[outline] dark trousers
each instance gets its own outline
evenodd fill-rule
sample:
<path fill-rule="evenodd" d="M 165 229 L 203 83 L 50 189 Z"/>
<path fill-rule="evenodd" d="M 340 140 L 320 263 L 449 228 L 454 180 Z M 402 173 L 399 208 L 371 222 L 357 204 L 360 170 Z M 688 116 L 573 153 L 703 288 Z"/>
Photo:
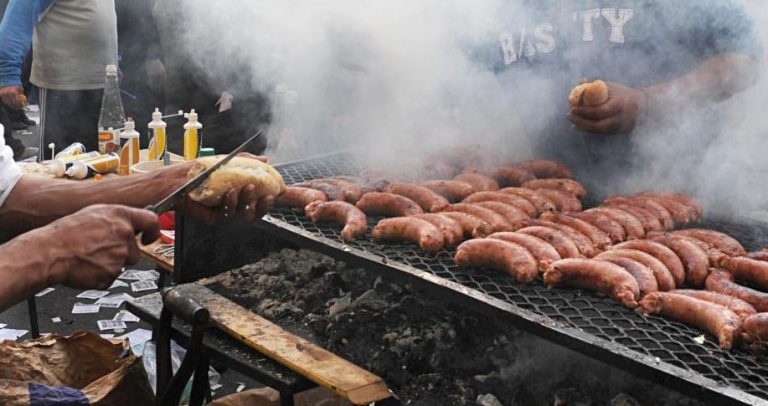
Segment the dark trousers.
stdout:
<path fill-rule="evenodd" d="M 40 110 L 40 126 L 41 132 L 40 155 L 42 160 L 51 159 L 51 151 L 47 146 L 54 142 L 56 151 L 60 151 L 73 143 L 78 142 L 84 144 L 87 151 L 98 151 L 98 122 L 100 114 L 103 90 L 90 90 L 68 91 L 41 89 L 39 90 Z"/>

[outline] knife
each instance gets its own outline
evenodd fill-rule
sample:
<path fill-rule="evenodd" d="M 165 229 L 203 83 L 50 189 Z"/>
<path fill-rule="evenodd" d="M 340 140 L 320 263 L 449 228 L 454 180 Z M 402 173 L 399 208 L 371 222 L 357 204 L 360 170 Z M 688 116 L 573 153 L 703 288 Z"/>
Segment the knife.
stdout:
<path fill-rule="evenodd" d="M 190 192 L 199 186 L 215 171 L 227 163 L 234 157 L 241 152 L 263 134 L 259 132 L 251 137 L 221 160 L 194 178 L 190 180 L 185 184 L 170 195 L 166 197 L 157 204 L 147 206 L 144 208 L 157 214 L 170 210 L 179 199 L 183 198 Z"/>

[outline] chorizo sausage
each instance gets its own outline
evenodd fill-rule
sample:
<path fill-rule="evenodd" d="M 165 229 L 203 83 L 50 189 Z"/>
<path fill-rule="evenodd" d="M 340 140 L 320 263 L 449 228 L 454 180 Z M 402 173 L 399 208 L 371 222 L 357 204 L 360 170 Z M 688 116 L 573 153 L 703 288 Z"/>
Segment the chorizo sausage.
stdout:
<path fill-rule="evenodd" d="M 551 189 L 538 189 L 537 191 L 552 201 L 560 212 L 568 213 L 581 211 L 583 208 L 581 201 L 573 195 L 559 190 Z"/>
<path fill-rule="evenodd" d="M 680 287 L 685 283 L 685 267 L 679 256 L 670 248 L 658 242 L 646 240 L 633 240 L 613 246 L 611 249 L 632 249 L 648 253 L 663 263 L 670 272 L 675 282 L 675 286 Z"/>
<path fill-rule="evenodd" d="M 646 233 L 664 231 L 664 227 L 656 216 L 642 208 L 635 205 L 615 203 L 617 204 L 608 205 L 604 206 L 606 207 L 619 209 L 629 213 L 641 221 L 643 228 Z"/>
<path fill-rule="evenodd" d="M 673 232 L 666 235 L 688 241 L 696 245 L 703 250 L 706 254 L 708 258 L 710 266 L 715 267 L 719 267 L 721 261 L 726 255 L 721 251 L 713 247 L 708 243 L 700 239 L 696 238 L 683 234 Z M 654 235 L 649 238 L 657 238 L 659 235 Z"/>
<path fill-rule="evenodd" d="M 462 203 L 476 203 L 490 201 L 495 201 L 511 205 L 517 207 L 525 212 L 525 213 L 529 218 L 537 215 L 538 213 L 535 206 L 528 200 L 519 196 L 498 192 L 479 192 L 471 195 L 464 199 Z"/>
<path fill-rule="evenodd" d="M 559 162 L 550 160 L 529 160 L 531 161 L 526 161 L 519 164 L 517 166 L 532 172 L 537 178 L 573 178 L 573 173 L 569 167 Z"/>
<path fill-rule="evenodd" d="M 366 193 L 355 205 L 368 215 L 379 215 L 391 217 L 400 217 L 424 213 L 422 209 L 415 201 L 403 196 L 389 193 L 379 192 Z"/>
<path fill-rule="evenodd" d="M 367 218 L 365 214 L 355 206 L 347 202 L 341 201 L 329 201 L 325 202 L 319 201 L 315 201 L 306 206 L 304 215 L 314 222 L 325 222 L 330 221 L 345 225 L 340 234 L 343 239 L 349 241 L 353 240 L 364 235 L 367 229 Z"/>
<path fill-rule="evenodd" d="M 520 167 L 504 166 L 495 167 L 491 172 L 492 176 L 500 186 L 520 186 L 526 182 L 537 179 L 535 175 L 530 171 Z"/>
<path fill-rule="evenodd" d="M 417 244 L 423 250 L 430 253 L 437 252 L 443 248 L 445 241 L 442 232 L 434 225 L 426 220 L 410 217 L 395 217 L 381 220 L 373 230 L 372 233 L 373 240 L 379 242 L 398 242 L 409 241 Z"/>
<path fill-rule="evenodd" d="M 451 205 L 445 210 L 449 212 L 459 212 L 469 214 L 481 219 L 482 220 L 491 225 L 491 226 L 495 232 L 504 231 L 511 231 L 514 229 L 514 225 L 502 215 L 490 209 L 478 206 L 473 204 L 460 203 Z"/>
<path fill-rule="evenodd" d="M 600 213 L 604 214 L 620 224 L 625 229 L 627 237 L 630 239 L 642 239 L 645 235 L 645 230 L 641 221 L 631 214 L 625 211 L 616 208 L 602 207 L 597 207 L 585 211 L 585 213 Z"/>
<path fill-rule="evenodd" d="M 450 205 L 447 199 L 440 195 L 425 187 L 410 183 L 405 183 L 397 182 L 395 183 L 390 183 L 384 190 L 385 192 L 404 196 L 416 202 L 424 211 L 433 213 L 442 211 Z"/>
<path fill-rule="evenodd" d="M 658 292 L 647 295 L 640 303 L 645 314 L 658 314 L 706 330 L 717 337 L 721 348 L 725 350 L 732 348 L 734 338 L 738 338 L 741 330 L 741 320 L 734 312 L 723 306 L 688 296 L 665 292 Z"/>
<path fill-rule="evenodd" d="M 332 179 L 336 179 L 348 182 L 356 185 L 360 187 L 363 194 L 374 192 L 381 192 L 388 183 L 387 181 L 378 180 L 372 181 L 361 177 L 353 176 L 337 176 Z"/>
<path fill-rule="evenodd" d="M 683 263 L 685 269 L 687 285 L 694 287 L 703 287 L 709 271 L 709 258 L 706 252 L 699 246 L 687 240 L 678 237 L 668 236 L 661 236 L 651 239 L 668 247 L 674 251 Z"/>
<path fill-rule="evenodd" d="M 301 187 L 287 186 L 283 192 L 275 200 L 274 205 L 277 207 L 287 207 L 304 209 L 309 204 L 316 201 L 327 201 L 326 195 L 321 191 L 314 189 Z"/>
<path fill-rule="evenodd" d="M 659 290 L 657 281 L 652 271 L 645 265 L 638 261 L 629 258 L 609 255 L 599 258 L 602 260 L 610 262 L 620 266 L 630 273 L 636 281 L 640 290 L 640 296 L 642 297 L 649 293 L 654 292 Z"/>
<path fill-rule="evenodd" d="M 477 239 L 464 242 L 457 249 L 454 260 L 459 266 L 485 268 L 504 271 L 513 276 L 520 283 L 528 284 L 534 281 L 538 275 L 538 265 L 532 254 L 524 247 L 510 242 L 494 239 Z"/>
<path fill-rule="evenodd" d="M 578 182 L 574 180 L 565 178 L 551 178 L 549 179 L 540 179 L 532 180 L 523 184 L 523 187 L 536 190 L 541 189 L 550 189 L 562 191 L 570 194 L 579 199 L 583 199 L 587 194 L 586 189 Z"/>
<path fill-rule="evenodd" d="M 518 230 L 517 232 L 534 236 L 544 240 L 553 246 L 558 252 L 561 258 L 580 258 L 581 254 L 574 242 L 565 234 L 558 230 L 552 228 L 537 226 L 528 227 Z"/>
<path fill-rule="evenodd" d="M 499 186 L 497 182 L 491 178 L 487 176 L 481 174 L 475 173 L 465 172 L 455 176 L 453 180 L 462 181 L 470 184 L 476 192 L 485 191 L 495 191 L 499 190 Z"/>
<path fill-rule="evenodd" d="M 500 192 L 521 197 L 529 201 L 536 209 L 538 215 L 550 211 L 556 211 L 557 207 L 553 201 L 544 195 L 535 190 L 525 188 L 509 187 L 500 190 Z"/>
<path fill-rule="evenodd" d="M 661 205 L 650 199 L 639 199 L 635 197 L 619 196 L 611 196 L 605 199 L 603 204 L 607 206 L 611 206 L 615 204 L 627 204 L 639 207 L 654 215 L 662 225 L 664 230 L 671 230 L 675 228 L 675 223 L 669 211 Z"/>
<path fill-rule="evenodd" d="M 710 302 L 715 303 L 730 309 L 735 313 L 743 320 L 744 320 L 757 313 L 756 309 L 748 303 L 735 297 L 711 291 L 699 290 L 680 289 L 669 292 L 671 293 L 684 295 Z"/>
<path fill-rule="evenodd" d="M 475 191 L 471 184 L 462 181 L 452 180 L 434 180 L 423 182 L 420 185 L 429 189 L 445 197 L 449 202 L 453 203 L 461 201 L 470 195 L 475 192 Z"/>
<path fill-rule="evenodd" d="M 549 212 L 542 215 L 540 219 L 550 221 L 568 226 L 587 236 L 598 250 L 603 250 L 610 245 L 612 242 L 609 236 L 603 231 L 594 225 L 588 222 L 566 214 L 554 212 Z"/>
<path fill-rule="evenodd" d="M 609 237 L 613 243 L 621 242 L 626 240 L 626 232 L 622 225 L 615 221 L 610 217 L 600 212 L 580 212 L 570 214 L 574 217 L 589 223 L 597 227 L 609 236 Z"/>
<path fill-rule="evenodd" d="M 474 203 L 475 205 L 492 210 L 502 215 L 516 227 L 522 222 L 531 218 L 527 214 L 515 206 L 496 201 L 487 201 L 485 202 Z"/>
<path fill-rule="evenodd" d="M 730 256 L 741 256 L 746 254 L 745 248 L 735 239 L 727 234 L 712 230 L 704 229 L 694 229 L 677 230 L 672 234 L 678 234 L 702 240 L 714 248 Z"/>
<path fill-rule="evenodd" d="M 768 251 L 757 251 L 755 252 L 751 252 L 746 255 L 746 257 L 756 260 L 761 261 L 768 261 Z"/>
<path fill-rule="evenodd" d="M 546 265 L 561 259 L 561 257 L 557 251 L 552 245 L 540 238 L 528 234 L 513 232 L 500 232 L 489 235 L 487 238 L 502 240 L 518 244 L 528 249 L 537 260 L 543 272 Z"/>
<path fill-rule="evenodd" d="M 725 257 L 721 262 L 721 266 L 732 274 L 736 279 L 747 283 L 761 289 L 768 290 L 768 262 L 756 260 L 746 257 Z"/>
<path fill-rule="evenodd" d="M 717 269 L 713 269 L 710 273 L 706 280 L 705 286 L 707 290 L 717 292 L 738 298 L 750 304 L 759 312 L 768 312 L 768 293 L 755 290 L 738 284 L 733 281 L 734 278 L 729 272 Z"/>
<path fill-rule="evenodd" d="M 743 334 L 747 342 L 751 343 L 755 342 L 763 344 L 762 343 L 768 342 L 768 313 L 758 313 L 746 319 L 743 324 Z"/>
<path fill-rule="evenodd" d="M 412 217 L 428 221 L 437 227 L 443 235 L 446 247 L 455 247 L 463 241 L 464 231 L 461 225 L 455 220 L 449 217 L 444 216 L 439 213 L 428 213 L 424 214 L 414 214 Z"/>
<path fill-rule="evenodd" d="M 353 204 L 357 202 L 362 197 L 363 192 L 360 186 L 340 179 L 315 179 L 292 185 L 294 186 L 311 188 L 320 190 L 327 194 L 330 200 L 343 200 Z M 335 196 L 328 195 L 328 191 L 336 189 L 330 193 Z"/>
<path fill-rule="evenodd" d="M 574 229 L 566 225 L 541 219 L 533 219 L 529 220 L 525 220 L 519 224 L 524 227 L 537 226 L 552 228 L 562 232 L 576 245 L 580 253 L 585 257 L 590 258 L 597 254 L 598 252 L 591 240 L 588 237 Z"/>
<path fill-rule="evenodd" d="M 666 267 L 663 263 L 651 255 L 641 251 L 630 249 L 619 249 L 606 251 L 596 256 L 595 259 L 601 259 L 611 257 L 620 257 L 629 258 L 642 263 L 650 269 L 656 279 L 659 291 L 667 291 L 675 289 L 675 283 L 670 271 Z"/>
<path fill-rule="evenodd" d="M 694 216 L 690 209 L 686 206 L 674 200 L 656 196 L 642 195 L 638 195 L 634 198 L 642 202 L 652 202 L 662 206 L 669 212 L 676 224 L 684 225 L 689 223 L 693 220 Z"/>
<path fill-rule="evenodd" d="M 550 264 L 544 275 L 544 282 L 548 287 L 571 286 L 594 291 L 605 294 L 629 308 L 635 308 L 640 294 L 639 286 L 631 274 L 621 267 L 610 262 L 604 261 L 584 259 L 564 259 Z"/>
<path fill-rule="evenodd" d="M 645 196 L 657 197 L 670 200 L 675 201 L 687 207 L 692 214 L 693 215 L 691 219 L 696 221 L 700 220 L 703 212 L 702 208 L 696 200 L 690 197 L 679 193 L 667 192 L 652 192 L 648 191 L 646 192 L 642 192 L 638 195 Z"/>
<path fill-rule="evenodd" d="M 440 212 L 439 215 L 447 217 L 456 221 L 461 225 L 465 238 L 483 238 L 493 233 L 494 231 L 493 227 L 488 223 L 477 217 L 469 214 L 457 212 Z"/>

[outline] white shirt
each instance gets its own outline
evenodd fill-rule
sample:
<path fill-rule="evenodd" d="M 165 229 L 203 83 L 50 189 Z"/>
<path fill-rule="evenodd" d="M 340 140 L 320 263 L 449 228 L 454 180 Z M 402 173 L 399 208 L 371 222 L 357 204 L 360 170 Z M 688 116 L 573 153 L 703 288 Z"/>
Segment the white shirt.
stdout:
<path fill-rule="evenodd" d="M 4 133 L 4 129 L 2 125 L 0 125 L 0 206 L 2 206 L 12 190 L 21 177 L 21 168 L 17 165 L 13 159 L 13 150 L 5 144 Z"/>

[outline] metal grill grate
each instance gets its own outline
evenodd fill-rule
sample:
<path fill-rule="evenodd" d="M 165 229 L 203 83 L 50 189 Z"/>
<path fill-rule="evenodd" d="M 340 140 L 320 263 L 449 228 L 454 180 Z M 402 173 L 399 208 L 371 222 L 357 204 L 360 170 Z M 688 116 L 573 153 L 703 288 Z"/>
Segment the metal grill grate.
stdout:
<path fill-rule="evenodd" d="M 702 346 L 694 342 L 694 338 L 703 334 L 700 330 L 658 317 L 646 317 L 619 305 L 610 299 L 579 290 L 547 289 L 540 282 L 525 286 L 516 284 L 512 278 L 497 272 L 463 269 L 453 263 L 452 252 L 442 251 L 433 255 L 426 254 L 413 245 L 395 244 L 382 245 L 372 242 L 369 231 L 379 219 L 369 219 L 369 229 L 366 239 L 345 243 L 339 236 L 339 227 L 332 225 L 314 224 L 306 219 L 300 211 L 285 209 L 275 209 L 269 214 L 273 218 L 372 254 L 422 270 L 551 319 L 554 325 L 561 324 L 574 327 L 588 334 L 619 345 L 619 352 L 626 351 L 628 357 L 638 358 L 631 351 L 647 356 L 637 362 L 650 363 L 667 363 L 761 398 L 768 399 L 768 366 L 765 359 L 737 349 L 730 351 L 720 351 L 715 338 L 705 334 L 706 340 Z M 358 174 L 362 165 L 345 154 L 313 160 L 286 164 L 278 167 L 288 184 L 316 178 Z M 729 224 L 711 224 L 712 228 L 728 231 L 738 238 L 753 238 L 761 233 L 742 228 L 728 230 Z M 757 241 L 742 241 L 753 250 Z"/>

